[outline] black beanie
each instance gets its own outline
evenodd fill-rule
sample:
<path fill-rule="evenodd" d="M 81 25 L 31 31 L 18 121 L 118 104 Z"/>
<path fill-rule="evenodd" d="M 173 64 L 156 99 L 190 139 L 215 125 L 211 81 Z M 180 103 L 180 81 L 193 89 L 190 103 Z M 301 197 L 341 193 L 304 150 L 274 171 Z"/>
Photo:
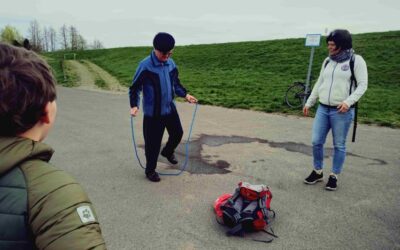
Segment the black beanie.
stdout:
<path fill-rule="evenodd" d="M 175 44 L 175 41 L 172 35 L 169 34 L 164 32 L 160 32 L 154 37 L 153 41 L 153 44 L 154 48 L 160 51 L 165 53 L 173 49 Z"/>
<path fill-rule="evenodd" d="M 331 41 L 335 42 L 336 46 L 344 50 L 351 49 L 352 47 L 352 39 L 351 35 L 349 31 L 344 29 L 336 29 L 329 34 L 326 39 L 326 42 Z"/>

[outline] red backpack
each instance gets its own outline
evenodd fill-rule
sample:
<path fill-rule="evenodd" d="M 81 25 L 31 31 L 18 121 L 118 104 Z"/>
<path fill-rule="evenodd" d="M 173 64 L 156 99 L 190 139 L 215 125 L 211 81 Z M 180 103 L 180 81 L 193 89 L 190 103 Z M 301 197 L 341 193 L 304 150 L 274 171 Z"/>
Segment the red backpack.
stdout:
<path fill-rule="evenodd" d="M 216 213 L 216 217 L 218 222 L 231 228 L 227 232 L 228 236 L 236 235 L 237 236 L 244 236 L 245 232 L 263 231 L 277 238 L 270 226 L 275 217 L 275 212 L 269 208 L 272 198 L 272 194 L 269 188 L 264 185 L 253 185 L 246 182 L 240 182 L 234 194 L 224 194 L 217 198 L 217 199 L 214 203 L 214 209 Z M 272 240 L 264 241 L 262 242 L 271 242 Z M 268 231 L 269 228 L 271 232 Z"/>

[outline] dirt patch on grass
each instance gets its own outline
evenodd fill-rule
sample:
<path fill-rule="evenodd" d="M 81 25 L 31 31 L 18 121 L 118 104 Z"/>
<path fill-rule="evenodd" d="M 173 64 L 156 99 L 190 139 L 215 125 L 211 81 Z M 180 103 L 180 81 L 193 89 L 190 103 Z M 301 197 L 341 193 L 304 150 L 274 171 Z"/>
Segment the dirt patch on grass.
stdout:
<path fill-rule="evenodd" d="M 73 85 L 77 88 L 91 90 L 95 89 L 99 89 L 95 84 L 95 79 L 92 73 L 90 72 L 86 66 L 79 62 L 75 60 L 66 60 L 65 63 L 67 67 L 71 69 L 76 76 L 76 84 Z"/>
<path fill-rule="evenodd" d="M 112 91 L 125 92 L 127 91 L 127 88 L 121 85 L 119 81 L 114 77 L 102 68 L 95 64 L 87 60 L 84 60 L 83 62 L 95 76 L 96 80 L 104 84 L 104 89 L 107 89 Z"/>
<path fill-rule="evenodd" d="M 77 88 L 88 90 L 105 90 L 115 92 L 127 92 L 127 88 L 121 85 L 118 80 L 106 71 L 100 67 L 93 63 L 87 60 L 83 60 L 79 61 L 75 60 L 66 60 L 65 63 L 67 67 L 71 70 L 70 74 L 73 74 L 76 82 L 73 86 Z"/>

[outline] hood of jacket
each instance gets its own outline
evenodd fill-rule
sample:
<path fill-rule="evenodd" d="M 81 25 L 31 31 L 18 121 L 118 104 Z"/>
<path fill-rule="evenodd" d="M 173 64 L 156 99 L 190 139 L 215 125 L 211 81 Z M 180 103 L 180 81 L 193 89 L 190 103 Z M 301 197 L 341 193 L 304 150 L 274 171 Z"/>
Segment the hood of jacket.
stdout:
<path fill-rule="evenodd" d="M 0 175 L 4 174 L 4 173 L 26 161 L 36 159 L 42 160 L 48 162 L 51 158 L 54 151 L 51 147 L 43 143 L 34 141 L 30 139 L 18 137 L 0 137 Z"/>

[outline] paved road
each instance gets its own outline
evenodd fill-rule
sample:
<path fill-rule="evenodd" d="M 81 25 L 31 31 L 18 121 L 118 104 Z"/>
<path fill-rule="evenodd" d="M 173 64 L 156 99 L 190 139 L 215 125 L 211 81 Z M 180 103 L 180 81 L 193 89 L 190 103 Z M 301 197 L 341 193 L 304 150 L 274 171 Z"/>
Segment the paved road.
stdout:
<path fill-rule="evenodd" d="M 325 191 L 323 187 L 326 182 L 311 186 L 301 183 L 311 170 L 311 158 L 310 135 L 312 119 L 206 106 L 199 107 L 190 148 L 190 160 L 188 171 L 178 177 L 163 177 L 161 183 L 151 183 L 144 178 L 144 174 L 134 157 L 131 141 L 129 109 L 127 95 L 88 91 L 79 89 L 58 88 L 59 111 L 56 125 L 46 142 L 52 145 L 56 151 L 52 161 L 58 167 L 66 170 L 80 181 L 94 202 L 108 247 L 115 250 L 132 249 L 349 249 L 400 249 L 400 149 L 400 130 L 371 126 L 359 126 L 357 143 L 348 143 L 348 158 L 336 192 Z M 279 238 L 267 245 L 247 239 L 226 237 L 223 228 L 215 222 L 212 203 L 220 194 L 233 191 L 239 181 L 270 185 L 273 194 L 272 207 L 278 214 L 273 228 Z M 185 132 L 189 126 L 194 105 L 179 103 L 178 107 Z M 141 119 L 140 115 L 134 129 L 138 134 L 140 156 L 144 161 Z M 178 158 L 183 162 L 184 148 L 184 143 L 178 149 Z M 329 173 L 331 158 L 327 158 L 325 175 Z M 167 166 L 166 162 L 160 158 L 160 166 Z M 255 238 L 267 236 L 256 234 Z"/>

